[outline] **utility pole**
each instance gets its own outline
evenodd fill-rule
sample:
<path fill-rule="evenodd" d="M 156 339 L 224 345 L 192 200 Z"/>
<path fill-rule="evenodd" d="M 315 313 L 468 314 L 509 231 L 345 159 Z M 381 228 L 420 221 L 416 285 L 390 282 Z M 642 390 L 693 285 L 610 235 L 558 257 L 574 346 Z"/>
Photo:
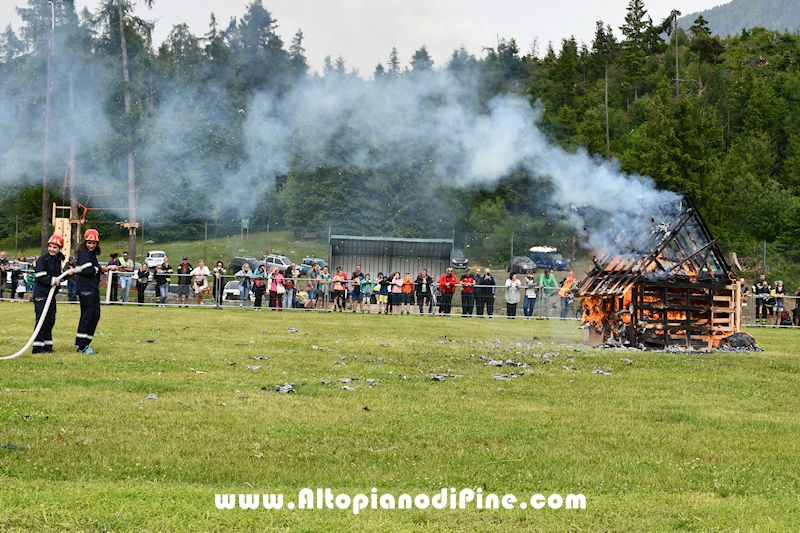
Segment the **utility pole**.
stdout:
<path fill-rule="evenodd" d="M 678 98 L 680 97 L 679 81 L 680 78 L 679 71 L 678 28 L 677 22 L 678 18 L 681 14 L 681 12 L 677 10 L 672 10 L 671 15 L 673 19 L 674 30 L 673 30 L 675 41 L 675 73 L 676 93 L 675 97 Z"/>
<path fill-rule="evenodd" d="M 135 177 L 135 161 L 133 149 L 133 131 L 129 74 L 127 44 L 125 34 L 125 23 L 123 7 L 123 0 L 118 0 L 118 5 L 120 40 L 121 44 L 124 90 L 124 106 L 127 124 L 127 147 L 128 191 L 128 227 L 129 231 L 128 246 L 129 255 L 135 258 L 136 242 L 136 229 L 137 223 Z"/>
<path fill-rule="evenodd" d="M 54 10 L 55 6 L 53 0 L 48 2 L 51 13 L 51 21 L 50 30 L 48 34 L 47 57 L 45 116 L 43 179 L 41 232 L 41 253 L 44 254 L 47 249 L 47 243 L 50 231 L 50 193 L 49 189 L 50 185 L 50 138 L 51 116 L 52 94 L 52 59 L 54 44 L 54 25 L 55 17 Z"/>

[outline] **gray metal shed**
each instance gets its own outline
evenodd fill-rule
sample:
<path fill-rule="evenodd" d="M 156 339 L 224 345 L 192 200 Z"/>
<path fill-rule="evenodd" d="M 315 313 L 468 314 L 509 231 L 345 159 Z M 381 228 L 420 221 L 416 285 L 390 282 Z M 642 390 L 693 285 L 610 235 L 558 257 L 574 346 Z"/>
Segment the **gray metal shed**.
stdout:
<path fill-rule="evenodd" d="M 422 269 L 427 269 L 430 275 L 435 278 L 442 274 L 450 263 L 453 244 L 453 239 L 415 239 L 335 235 L 331 235 L 329 240 L 330 252 L 330 267 L 333 272 L 339 265 L 350 275 L 359 263 L 362 267 L 362 271 L 371 275 L 374 280 L 379 272 L 386 273 L 398 271 L 404 274 L 409 271 L 415 279 Z"/>

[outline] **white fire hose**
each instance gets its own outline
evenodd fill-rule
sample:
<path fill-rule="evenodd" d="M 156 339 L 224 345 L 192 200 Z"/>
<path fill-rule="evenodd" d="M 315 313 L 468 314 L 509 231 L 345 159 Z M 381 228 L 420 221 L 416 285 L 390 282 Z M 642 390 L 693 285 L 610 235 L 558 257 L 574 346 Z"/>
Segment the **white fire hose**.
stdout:
<path fill-rule="evenodd" d="M 47 314 L 56 290 L 62 279 L 68 275 L 68 271 L 65 271 L 55 279 L 57 283 L 53 284 L 48 295 L 47 300 L 42 313 L 30 339 L 20 351 L 12 355 L 4 357 L 0 357 L 0 360 L 9 360 L 17 358 L 24 353 L 30 348 L 36 337 L 39 333 Z M 84 264 L 73 268 L 73 273 L 78 273 L 87 268 L 93 266 L 92 263 L 86 263 Z"/>

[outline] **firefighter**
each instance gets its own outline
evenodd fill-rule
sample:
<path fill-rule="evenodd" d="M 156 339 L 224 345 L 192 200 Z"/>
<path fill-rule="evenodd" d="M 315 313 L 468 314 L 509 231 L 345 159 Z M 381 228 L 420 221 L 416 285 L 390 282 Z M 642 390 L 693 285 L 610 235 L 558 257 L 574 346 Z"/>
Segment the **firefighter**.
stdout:
<path fill-rule="evenodd" d="M 35 267 L 35 280 L 32 294 L 37 325 L 42 320 L 42 325 L 32 345 L 32 353 L 53 353 L 52 330 L 55 324 L 56 314 L 56 303 L 52 300 L 45 316 L 42 316 L 50 294 L 51 287 L 57 286 L 60 282 L 59 277 L 62 272 L 62 264 L 65 258 L 61 251 L 64 244 L 64 238 L 60 235 L 54 234 L 49 238 L 47 252 L 38 258 Z M 75 272 L 70 267 L 67 271 L 69 276 Z M 53 294 L 53 300 L 58 289 L 56 288 Z"/>
<path fill-rule="evenodd" d="M 78 276 L 76 287 L 80 302 L 81 314 L 75 341 L 77 351 L 87 354 L 97 354 L 89 345 L 91 342 L 100 318 L 100 301 L 99 286 L 102 273 L 111 270 L 117 270 L 117 265 L 100 266 L 97 259 L 100 253 L 99 238 L 99 232 L 94 229 L 89 229 L 84 233 L 83 240 L 78 246 L 76 254 L 78 265 L 90 264 Z"/>

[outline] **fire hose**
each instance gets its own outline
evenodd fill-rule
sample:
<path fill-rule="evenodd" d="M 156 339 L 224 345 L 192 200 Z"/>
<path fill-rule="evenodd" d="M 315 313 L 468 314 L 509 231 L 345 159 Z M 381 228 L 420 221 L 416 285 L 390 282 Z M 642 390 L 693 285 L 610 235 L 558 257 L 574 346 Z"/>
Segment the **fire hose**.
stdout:
<path fill-rule="evenodd" d="M 12 355 L 4 357 L 0 357 L 0 360 L 9 360 L 17 358 L 28 350 L 39 333 L 46 317 L 57 288 L 63 278 L 69 274 L 67 270 L 55 279 L 56 283 L 52 284 L 48 297 L 38 322 L 31 337 L 22 349 Z M 78 273 L 87 268 L 94 266 L 90 263 L 86 263 L 72 269 L 74 273 Z"/>

